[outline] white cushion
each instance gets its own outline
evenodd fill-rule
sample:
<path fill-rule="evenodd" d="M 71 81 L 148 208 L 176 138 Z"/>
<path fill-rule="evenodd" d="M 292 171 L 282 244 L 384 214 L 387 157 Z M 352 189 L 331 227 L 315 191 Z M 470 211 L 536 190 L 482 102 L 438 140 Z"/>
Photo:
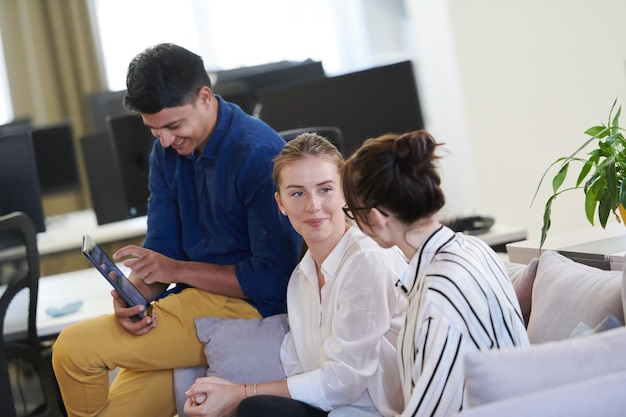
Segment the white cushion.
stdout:
<path fill-rule="evenodd" d="M 483 351 L 469 351 L 465 358 L 466 390 L 468 403 L 473 406 L 514 397 L 613 373 L 626 372 L 626 327 L 582 337 L 522 347 Z"/>
<path fill-rule="evenodd" d="M 540 343 L 568 338 L 576 327 L 581 322 L 594 327 L 611 314 L 624 323 L 624 310 L 622 298 L 622 271 L 606 271 L 575 262 L 553 251 L 545 251 L 540 258 L 532 292 L 532 307 L 527 327 L 530 343 Z"/>

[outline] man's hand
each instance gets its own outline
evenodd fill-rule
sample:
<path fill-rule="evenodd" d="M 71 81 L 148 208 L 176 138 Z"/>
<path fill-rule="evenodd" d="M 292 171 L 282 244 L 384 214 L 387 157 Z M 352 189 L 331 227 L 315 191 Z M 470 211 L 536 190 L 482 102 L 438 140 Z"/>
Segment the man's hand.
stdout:
<path fill-rule="evenodd" d="M 133 256 L 134 258 L 125 260 L 124 265 L 130 268 L 136 277 L 140 278 L 147 284 L 153 284 L 157 283 L 168 284 L 181 282 L 179 278 L 181 262 L 167 257 L 156 252 L 139 246 L 130 245 L 122 248 L 112 255 L 115 260 L 128 256 Z"/>
<path fill-rule="evenodd" d="M 138 305 L 129 308 L 124 301 L 114 289 L 111 293 L 113 297 L 114 313 L 119 324 L 130 333 L 139 336 L 147 333 L 157 326 L 156 315 L 146 315 L 143 319 L 139 320 L 137 315 L 144 310 L 144 306 Z"/>

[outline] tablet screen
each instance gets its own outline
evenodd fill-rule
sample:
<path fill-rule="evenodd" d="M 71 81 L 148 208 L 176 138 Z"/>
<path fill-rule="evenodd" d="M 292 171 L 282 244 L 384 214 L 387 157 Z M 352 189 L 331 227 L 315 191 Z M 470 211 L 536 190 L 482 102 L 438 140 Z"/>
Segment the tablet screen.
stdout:
<path fill-rule="evenodd" d="M 92 264 L 111 284 L 129 306 L 140 305 L 147 307 L 148 302 L 139 291 L 122 272 L 117 266 L 89 236 L 85 235 L 83 238 L 83 252 L 88 259 Z"/>

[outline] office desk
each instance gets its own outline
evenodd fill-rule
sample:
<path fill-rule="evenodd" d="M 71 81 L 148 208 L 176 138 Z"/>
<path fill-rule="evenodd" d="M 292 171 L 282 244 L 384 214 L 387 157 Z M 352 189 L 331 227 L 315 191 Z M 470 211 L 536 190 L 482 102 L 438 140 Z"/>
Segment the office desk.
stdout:
<path fill-rule="evenodd" d="M 88 263 L 80 251 L 83 234 L 89 234 L 106 252 L 111 254 L 123 246 L 130 244 L 142 245 L 147 229 L 147 217 L 143 216 L 108 224 L 98 225 L 94 210 L 89 209 L 50 217 L 46 218 L 46 231 L 37 235 L 37 242 L 40 258 L 42 276 L 54 275 L 70 271 L 83 269 L 89 267 Z"/>
<path fill-rule="evenodd" d="M 527 264 L 534 258 L 540 256 L 543 251 L 550 250 L 557 250 L 577 245 L 625 235 L 626 231 L 624 224 L 615 222 L 606 224 L 606 229 L 596 226 L 574 231 L 559 233 L 549 233 L 540 253 L 539 250 L 539 239 L 530 239 L 506 244 L 507 253 L 511 262 Z M 622 270 L 626 253 L 623 249 L 613 253 L 606 253 L 612 270 Z"/>
<path fill-rule="evenodd" d="M 512 242 L 523 240 L 527 238 L 527 233 L 526 229 L 514 226 L 495 223 L 487 232 L 475 235 L 490 246 L 497 252 L 506 252 L 506 245 Z"/>
<path fill-rule="evenodd" d="M 104 314 L 113 313 L 113 300 L 110 293 L 113 288 L 100 274 L 95 268 L 89 268 L 40 278 L 37 308 L 37 330 L 40 338 L 54 338 L 61 330 L 70 325 L 86 319 L 97 317 Z M 5 334 L 24 332 L 27 327 L 25 311 L 27 311 L 28 297 L 28 292 L 22 291 L 12 301 L 5 319 Z M 45 312 L 49 307 L 60 306 L 80 299 L 84 304 L 75 312 L 61 317 L 51 317 Z M 129 269 L 120 263 L 118 265 L 125 274 L 129 274 Z"/>

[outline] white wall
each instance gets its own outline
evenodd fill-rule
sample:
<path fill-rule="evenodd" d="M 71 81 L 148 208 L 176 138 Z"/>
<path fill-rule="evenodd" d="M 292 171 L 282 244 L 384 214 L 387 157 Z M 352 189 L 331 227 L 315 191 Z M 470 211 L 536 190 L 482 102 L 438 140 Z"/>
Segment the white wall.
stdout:
<path fill-rule="evenodd" d="M 459 82 L 459 89 L 444 100 L 451 100 L 449 109 L 442 105 L 431 107 L 430 119 L 438 123 L 432 127 L 441 132 L 438 139 L 450 143 L 449 134 L 457 133 L 461 135 L 459 149 L 473 159 L 467 164 L 475 168 L 477 183 L 474 187 L 469 181 L 470 176 L 445 192 L 455 192 L 465 184 L 479 193 L 480 211 L 494 215 L 498 222 L 527 227 L 530 238 L 538 238 L 540 231 L 544 206 L 550 184 L 541 193 L 531 209 L 530 203 L 541 175 L 553 160 L 574 150 L 584 139 L 584 129 L 607 120 L 610 107 L 616 97 L 626 105 L 626 1 L 619 0 L 404 0 L 416 26 L 421 23 L 422 29 L 414 32 L 424 37 L 418 42 L 430 44 L 443 38 L 436 33 L 438 25 L 449 27 L 451 40 L 443 45 L 430 45 L 431 55 L 416 55 L 417 65 L 426 66 L 424 59 L 436 59 L 437 48 L 441 48 L 441 54 L 453 56 L 447 62 L 441 61 L 440 65 L 456 65 L 456 69 L 440 68 L 441 74 L 429 79 L 422 77 L 419 82 L 424 86 L 446 82 Z M 553 207 L 552 233 L 588 227 L 584 212 L 582 192 L 560 197 Z M 423 27 L 427 22 L 435 30 L 431 37 Z M 440 127 L 448 119 L 451 126 Z M 626 125 L 626 115 L 621 124 Z"/>
<path fill-rule="evenodd" d="M 442 215 L 446 218 L 486 212 L 479 205 L 480 196 L 475 166 L 475 159 L 473 154 L 462 96 L 458 63 L 452 36 L 452 29 L 446 2 L 437 0 L 405 0 L 406 11 L 412 23 L 415 49 L 414 61 L 420 101 L 426 129 L 439 141 L 445 144 L 446 153 L 442 154 L 441 164 L 442 187 L 446 196 L 446 203 Z"/>

